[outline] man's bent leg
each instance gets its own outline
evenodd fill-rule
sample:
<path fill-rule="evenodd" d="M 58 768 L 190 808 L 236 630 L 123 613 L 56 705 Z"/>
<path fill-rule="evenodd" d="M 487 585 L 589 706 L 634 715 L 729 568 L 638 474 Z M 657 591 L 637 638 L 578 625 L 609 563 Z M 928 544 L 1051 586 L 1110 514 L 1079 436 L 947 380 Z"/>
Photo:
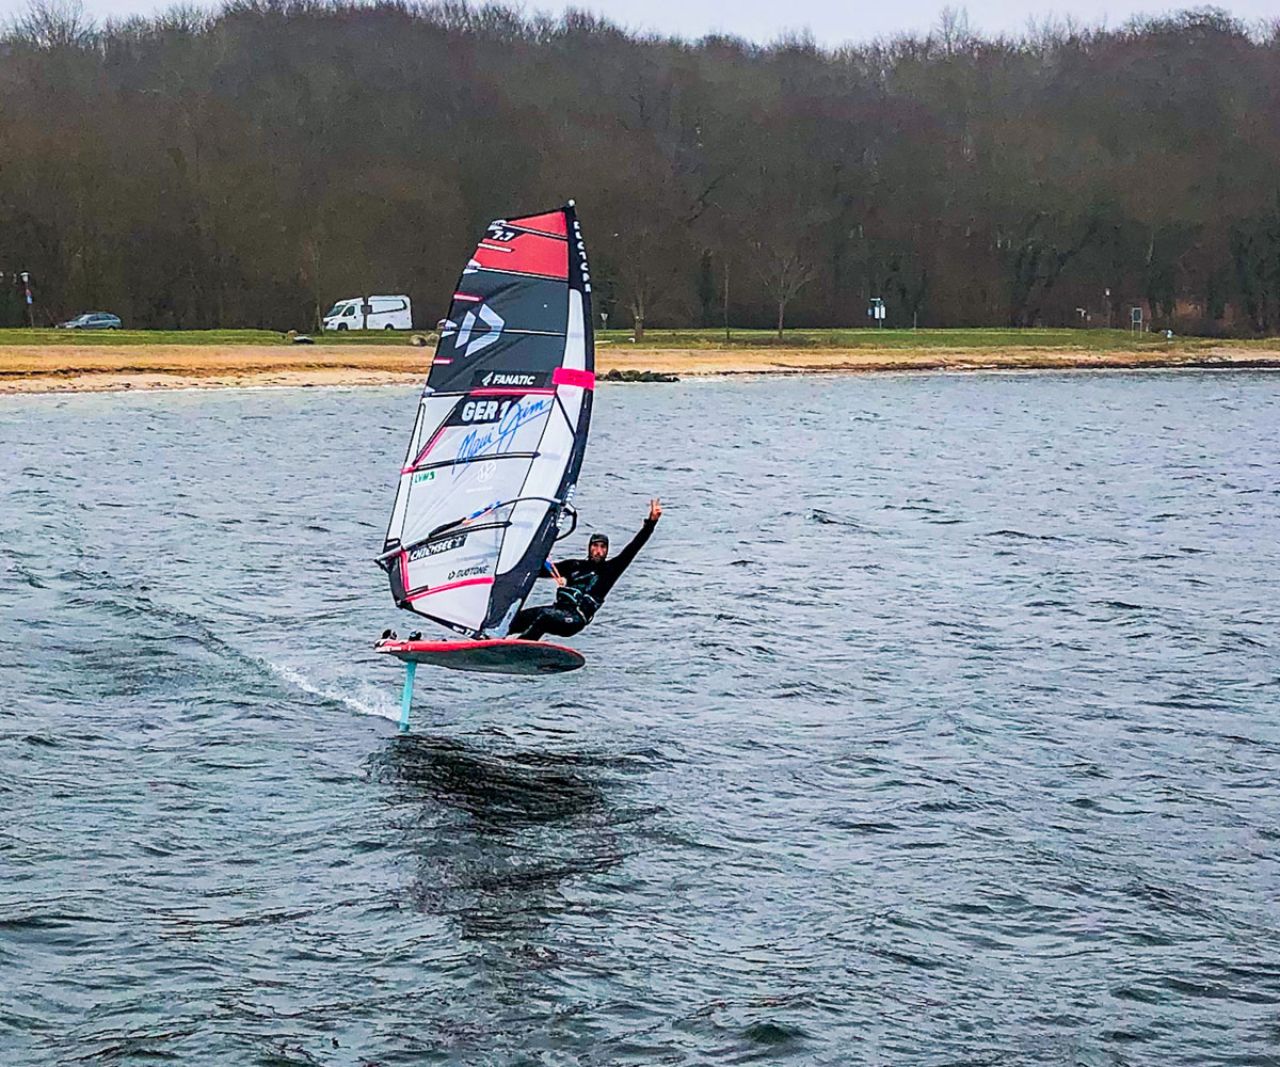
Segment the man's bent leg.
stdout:
<path fill-rule="evenodd" d="M 550 609 L 547 605 L 522 609 L 513 619 L 508 633 L 510 637 L 522 640 L 538 640 L 545 631 L 544 616 Z"/>
<path fill-rule="evenodd" d="M 524 629 L 518 635 L 519 639 L 536 641 L 548 633 L 559 636 L 572 636 L 581 630 L 586 624 L 578 612 L 552 606 L 532 609 L 532 614 L 523 621 Z M 521 611 L 513 622 L 512 632 L 516 633 L 521 628 L 522 618 L 526 613 Z"/>
<path fill-rule="evenodd" d="M 536 624 L 545 607 L 532 607 L 523 609 L 516 614 L 512 620 L 508 630 L 508 635 L 512 637 L 519 637 Z"/>
<path fill-rule="evenodd" d="M 545 620 L 540 618 L 533 621 L 529 627 L 524 631 L 516 635 L 518 639 L 529 641 L 539 641 L 546 632 Z"/>

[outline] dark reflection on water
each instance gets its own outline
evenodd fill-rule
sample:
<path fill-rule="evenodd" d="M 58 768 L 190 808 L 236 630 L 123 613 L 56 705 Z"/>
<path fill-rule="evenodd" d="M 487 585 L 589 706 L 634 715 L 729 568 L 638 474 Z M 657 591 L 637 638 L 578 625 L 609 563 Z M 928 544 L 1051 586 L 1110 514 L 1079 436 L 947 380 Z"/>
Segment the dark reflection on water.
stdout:
<path fill-rule="evenodd" d="M 408 735 L 396 737 L 386 750 L 369 761 L 374 780 L 402 784 L 409 794 L 427 798 L 469 814 L 478 825 L 492 824 L 503 831 L 528 824 L 566 820 L 602 805 L 602 798 L 590 775 L 591 768 L 607 761 L 584 755 L 530 751 L 490 752 L 450 738 Z"/>
<path fill-rule="evenodd" d="M 569 678 L 525 682 L 420 673 L 413 735 L 395 735 L 398 670 L 368 652 L 372 636 L 393 621 L 375 552 L 413 403 L 413 391 L 303 391 L 0 400 L 0 1064 L 138 1063 L 322 1065 L 711 1063 L 1272 1064 L 1280 1042 L 1280 597 L 1280 377 L 1160 375 L 837 378 L 605 388 L 578 502 L 591 525 L 625 538 L 660 492 L 669 517 L 579 645 L 590 666 Z"/>
<path fill-rule="evenodd" d="M 459 921 L 463 936 L 481 939 L 501 935 L 554 909 L 557 886 L 570 877 L 606 872 L 623 860 L 617 828 L 631 821 L 625 813 L 612 810 L 592 772 L 603 762 L 581 754 L 528 751 L 491 752 L 446 738 L 399 737 L 370 764 L 374 780 L 396 786 L 387 799 L 396 813 L 392 818 L 418 866 L 408 897 L 413 907 L 427 914 L 449 916 Z"/>

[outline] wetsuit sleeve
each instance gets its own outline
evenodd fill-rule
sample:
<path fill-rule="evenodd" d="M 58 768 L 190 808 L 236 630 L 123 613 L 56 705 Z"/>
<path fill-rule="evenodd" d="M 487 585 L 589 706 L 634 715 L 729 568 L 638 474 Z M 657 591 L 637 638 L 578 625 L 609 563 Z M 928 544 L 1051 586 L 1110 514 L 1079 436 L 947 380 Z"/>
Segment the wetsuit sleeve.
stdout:
<path fill-rule="evenodd" d="M 563 577 L 568 578 L 575 574 L 580 568 L 583 561 L 578 559 L 562 560 L 555 564 L 557 569 Z M 550 567 L 551 563 L 549 560 L 542 577 L 551 577 Z"/>
<path fill-rule="evenodd" d="M 646 519 L 640 530 L 626 547 L 615 557 L 606 563 L 614 580 L 624 571 L 651 536 L 657 524 L 657 520 L 650 520 Z"/>

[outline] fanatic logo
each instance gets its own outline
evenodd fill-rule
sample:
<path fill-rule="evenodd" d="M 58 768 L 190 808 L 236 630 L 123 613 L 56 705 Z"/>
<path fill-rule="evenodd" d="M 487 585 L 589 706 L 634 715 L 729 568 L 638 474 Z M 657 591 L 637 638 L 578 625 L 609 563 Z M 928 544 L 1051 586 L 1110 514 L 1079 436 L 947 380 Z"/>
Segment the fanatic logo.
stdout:
<path fill-rule="evenodd" d="M 534 386 L 538 380 L 538 376 L 533 374 L 525 374 L 490 372 L 481 379 L 481 383 L 484 387 L 497 386 Z"/>
<path fill-rule="evenodd" d="M 481 304 L 477 310 L 467 312 L 462 321 L 455 344 L 463 357 L 471 356 L 496 342 L 505 324 L 505 320 L 486 304 Z M 482 332 L 476 329 L 478 323 L 483 326 Z"/>

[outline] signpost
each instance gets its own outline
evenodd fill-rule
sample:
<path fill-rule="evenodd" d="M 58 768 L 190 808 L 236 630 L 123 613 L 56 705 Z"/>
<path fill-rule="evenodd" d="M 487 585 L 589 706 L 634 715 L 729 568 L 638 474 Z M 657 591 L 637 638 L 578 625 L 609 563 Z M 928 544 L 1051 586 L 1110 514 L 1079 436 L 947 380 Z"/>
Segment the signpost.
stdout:
<path fill-rule="evenodd" d="M 1131 309 L 1131 333 L 1139 333 L 1143 332 L 1143 309 L 1139 306 L 1133 306 Z"/>
<path fill-rule="evenodd" d="M 878 297 L 875 297 L 871 299 L 867 314 L 875 320 L 876 320 L 878 328 L 883 329 L 886 316 L 886 310 L 883 299 Z"/>
<path fill-rule="evenodd" d="M 24 270 L 18 277 L 22 279 L 22 294 L 27 303 L 27 325 L 34 328 L 36 323 L 36 316 L 35 309 L 31 306 L 33 302 L 31 295 L 31 275 Z"/>

